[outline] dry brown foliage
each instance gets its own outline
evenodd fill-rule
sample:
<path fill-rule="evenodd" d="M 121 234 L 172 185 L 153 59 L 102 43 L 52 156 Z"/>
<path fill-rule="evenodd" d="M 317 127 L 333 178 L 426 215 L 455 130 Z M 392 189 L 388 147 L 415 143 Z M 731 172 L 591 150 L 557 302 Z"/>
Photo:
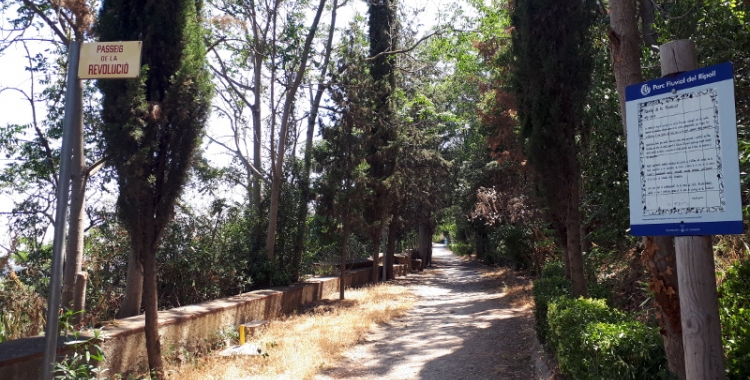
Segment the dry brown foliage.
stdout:
<path fill-rule="evenodd" d="M 57 9 L 67 9 L 74 16 L 73 27 L 77 34 L 83 35 L 90 32 L 94 23 L 95 19 L 90 7 L 90 6 L 86 0 L 53 0 L 52 2 Z"/>

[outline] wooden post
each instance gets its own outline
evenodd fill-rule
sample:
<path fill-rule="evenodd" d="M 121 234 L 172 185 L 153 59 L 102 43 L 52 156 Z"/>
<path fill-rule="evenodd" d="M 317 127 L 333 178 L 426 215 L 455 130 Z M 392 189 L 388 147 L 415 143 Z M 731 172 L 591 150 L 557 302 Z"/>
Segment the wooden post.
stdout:
<path fill-rule="evenodd" d="M 681 236 L 675 238 L 675 248 L 676 252 L 682 327 L 685 352 L 686 374 L 686 380 L 701 379 L 725 379 L 724 359 L 719 316 L 714 262 L 711 236 Z"/>
<path fill-rule="evenodd" d="M 682 332 L 685 352 L 686 380 L 725 379 L 724 361 L 719 318 L 715 271 L 711 236 L 676 236 L 675 240 Z M 660 54 L 662 77 L 697 69 L 696 49 L 694 42 L 687 40 L 676 40 L 660 46 Z"/>

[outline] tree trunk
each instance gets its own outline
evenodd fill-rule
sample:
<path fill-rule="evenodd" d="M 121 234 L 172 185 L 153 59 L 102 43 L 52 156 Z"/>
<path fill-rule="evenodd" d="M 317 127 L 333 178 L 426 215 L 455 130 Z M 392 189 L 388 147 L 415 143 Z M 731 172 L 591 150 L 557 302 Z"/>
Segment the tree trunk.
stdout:
<path fill-rule="evenodd" d="M 610 17 L 612 29 L 609 33 L 613 68 L 622 118 L 623 130 L 623 135 L 627 137 L 627 130 L 625 116 L 625 88 L 630 85 L 644 81 L 640 65 L 641 51 L 641 42 L 637 22 L 637 14 L 634 0 L 610 0 Z"/>
<path fill-rule="evenodd" d="M 382 234 L 382 227 L 378 227 L 376 234 L 373 237 L 373 256 L 372 279 L 372 284 L 377 283 L 379 279 L 379 270 L 380 242 Z"/>
<path fill-rule="evenodd" d="M 661 282 L 670 294 L 660 292 L 655 294 L 655 305 L 659 316 L 658 320 L 660 325 L 669 367 L 681 380 L 685 380 L 685 364 L 683 342 L 680 324 L 679 290 L 675 265 L 674 237 L 664 236 L 662 237 L 645 237 L 645 247 L 642 262 L 651 274 L 651 285 Z M 640 64 L 641 50 L 641 42 L 637 22 L 637 14 L 634 0 L 610 0 L 610 16 L 612 29 L 610 37 L 613 65 L 621 111 L 624 135 L 627 136 L 627 124 L 625 116 L 625 88 L 630 85 L 644 81 Z M 650 0 L 640 0 L 644 38 L 649 45 L 656 45 L 656 36 L 649 27 L 653 24 L 653 8 Z"/>
<path fill-rule="evenodd" d="M 345 284 L 346 262 L 346 258 L 348 253 L 349 245 L 350 221 L 350 214 L 349 205 L 347 204 L 345 213 L 343 229 L 344 237 L 341 254 L 340 263 L 340 281 L 339 286 L 340 296 L 340 300 L 345 300 Z"/>
<path fill-rule="evenodd" d="M 420 221 L 418 229 L 417 243 L 421 261 L 421 268 L 417 269 L 422 269 L 426 266 L 427 262 L 427 253 L 428 247 L 425 243 L 426 240 L 425 237 L 428 233 L 428 224 L 424 221 Z"/>
<path fill-rule="evenodd" d="M 281 121 L 277 150 L 277 158 L 273 165 L 273 173 L 271 195 L 271 202 L 269 214 L 269 224 L 266 239 L 266 250 L 268 258 L 272 260 L 274 257 L 274 253 L 278 214 L 278 210 L 283 168 L 283 163 L 286 143 L 287 131 L 289 126 L 296 93 L 300 85 L 305 74 L 307 63 L 312 41 L 316 33 L 319 22 L 327 0 L 320 0 L 315 17 L 308 33 L 300 60 L 300 65 L 295 75 L 294 80 L 287 89 Z"/>
<path fill-rule="evenodd" d="M 385 257 L 386 273 L 386 279 L 391 280 L 395 279 L 394 269 L 395 251 L 396 242 L 398 235 L 397 222 L 393 221 L 389 224 L 388 233 L 388 238 Z M 397 219 L 394 215 L 393 220 Z"/>
<path fill-rule="evenodd" d="M 586 281 L 584 273 L 583 259 L 581 249 L 580 226 L 579 189 L 578 167 L 576 163 L 577 159 L 575 155 L 570 159 L 574 175 L 569 179 L 568 206 L 566 221 L 567 243 L 568 259 L 570 263 L 570 269 L 573 295 L 587 297 L 587 290 Z"/>
<path fill-rule="evenodd" d="M 652 47 L 658 44 L 657 38 L 657 34 L 653 26 L 655 23 L 654 4 L 651 2 L 654 0 L 638 0 L 640 7 L 640 11 L 642 31 L 643 38 L 647 47 Z"/>
<path fill-rule="evenodd" d="M 116 318 L 120 319 L 138 315 L 140 312 L 143 293 L 144 274 L 142 261 L 138 257 L 134 249 L 131 248 L 128 256 L 128 260 L 125 291 L 123 300 L 117 313 Z"/>
<path fill-rule="evenodd" d="M 156 243 L 143 242 L 149 249 L 142 251 L 144 272 L 143 291 L 143 299 L 145 311 L 145 331 L 149 368 L 157 379 L 164 378 L 163 365 L 161 355 L 160 340 L 158 328 L 158 305 L 157 282 L 157 270 L 155 257 L 156 253 Z"/>
<path fill-rule="evenodd" d="M 73 301 L 73 311 L 83 311 L 85 306 L 87 280 L 88 276 L 87 272 L 83 271 L 76 274 L 76 282 L 75 297 Z M 73 318 L 73 323 L 77 325 L 82 321 L 83 315 L 82 313 L 77 313 Z"/>
<path fill-rule="evenodd" d="M 434 223 L 430 222 L 428 225 L 427 233 L 425 237 L 426 241 L 425 243 L 427 248 L 427 255 L 426 253 L 427 258 L 426 265 L 431 265 L 432 263 L 432 236 L 434 235 L 435 227 Z"/>
<path fill-rule="evenodd" d="M 318 117 L 319 107 L 327 85 L 320 84 L 313 99 L 309 116 L 308 117 L 308 124 L 304 157 L 304 167 L 300 182 L 301 190 L 300 201 L 298 207 L 298 217 L 297 221 L 298 225 L 294 252 L 292 281 L 298 281 L 300 275 L 299 268 L 304 248 L 304 239 L 307 232 L 306 225 L 308 210 L 308 203 L 311 197 L 310 182 L 310 177 L 315 124 Z M 338 0 L 334 0 L 332 9 L 331 22 L 321 73 L 321 78 L 325 77 L 332 49 L 333 37 L 335 33 L 336 16 L 337 14 Z"/>
<path fill-rule="evenodd" d="M 673 237 L 669 236 L 644 237 L 645 248 L 641 255 L 641 261 L 650 274 L 649 288 L 653 292 L 658 321 L 660 326 L 669 367 L 681 380 L 685 380 L 685 362 L 681 323 L 681 314 L 679 296 L 678 276 L 676 266 L 676 257 Z"/>
<path fill-rule="evenodd" d="M 76 126 L 74 135 L 71 142 L 73 154 L 71 164 L 71 186 L 69 223 L 68 238 L 66 244 L 64 277 L 63 275 L 62 301 L 61 306 L 66 309 L 72 308 L 74 299 L 78 299 L 82 296 L 75 294 L 77 274 L 81 271 L 83 257 L 84 235 L 84 219 L 86 180 L 83 133 L 83 125 L 82 104 L 76 104 L 76 112 L 74 122 Z M 80 79 L 76 84 L 77 100 L 82 100 L 82 87 Z M 81 310 L 72 310 L 76 312 Z"/>

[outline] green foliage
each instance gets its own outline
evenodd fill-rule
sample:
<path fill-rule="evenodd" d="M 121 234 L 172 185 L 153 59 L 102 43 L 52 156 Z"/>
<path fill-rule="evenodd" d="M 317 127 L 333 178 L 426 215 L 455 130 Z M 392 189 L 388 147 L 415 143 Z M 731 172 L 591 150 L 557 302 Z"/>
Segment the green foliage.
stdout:
<path fill-rule="evenodd" d="M 98 31 L 101 41 L 142 40 L 142 67 L 140 80 L 104 80 L 96 82 L 102 94 L 102 133 L 108 158 L 107 163 L 114 167 L 118 175 L 119 195 L 117 203 L 120 220 L 130 233 L 132 246 L 142 260 L 154 254 L 163 230 L 173 215 L 174 205 L 186 182 L 196 148 L 208 118 L 212 93 L 212 87 L 206 64 L 203 30 L 200 25 L 201 0 L 172 0 L 159 2 L 112 0 L 103 2 L 99 17 Z"/>
<path fill-rule="evenodd" d="M 734 380 L 746 379 L 750 378 L 750 260 L 744 260 L 731 267 L 727 272 L 724 280 L 718 290 L 723 343 L 726 357 L 726 365 L 727 379 Z"/>
<path fill-rule="evenodd" d="M 547 262 L 542 270 L 541 276 L 542 278 L 561 277 L 565 277 L 565 273 L 564 266 L 563 262 L 558 260 L 553 260 Z"/>
<path fill-rule="evenodd" d="M 449 245 L 450 250 L 459 256 L 468 256 L 474 253 L 473 246 L 469 243 L 459 241 L 455 241 Z"/>
<path fill-rule="evenodd" d="M 510 267 L 516 270 L 527 269 L 532 266 L 533 245 L 533 236 L 530 231 L 526 226 L 519 224 L 504 224 L 499 226 L 490 235 L 492 247 L 483 258 L 485 262 L 489 264 Z"/>
<path fill-rule="evenodd" d="M 577 186 L 578 173 L 575 142 L 576 131 L 582 122 L 585 100 L 588 95 L 593 65 L 590 29 L 594 21 L 595 3 L 590 0 L 571 3 L 554 0 L 518 0 L 515 4 L 513 19 L 514 32 L 512 38 L 513 61 L 512 68 L 513 87 L 516 96 L 517 108 L 526 154 L 538 175 L 535 182 L 551 213 L 560 217 L 566 215 L 568 187 Z"/>
<path fill-rule="evenodd" d="M 621 312 L 608 307 L 604 300 L 560 297 L 549 304 L 548 316 L 550 329 L 549 341 L 556 353 L 561 372 L 569 378 L 585 380 L 604 379 L 668 379 L 672 378 L 668 368 L 661 338 L 656 328 L 647 327 Z"/>
<path fill-rule="evenodd" d="M 535 329 L 540 342 L 546 343 L 550 333 L 550 326 L 548 320 L 548 310 L 550 302 L 562 296 L 569 296 L 571 293 L 571 283 L 563 276 L 554 275 L 549 277 L 543 277 L 534 281 L 533 285 L 534 309 L 535 320 L 536 322 Z M 554 272 L 551 268 L 548 272 Z"/>
<path fill-rule="evenodd" d="M 71 380 L 98 379 L 106 370 L 101 367 L 105 359 L 104 351 L 99 344 L 103 341 L 100 330 L 93 330 L 93 336 L 87 337 L 82 335 L 80 331 L 74 329 L 69 322 L 75 313 L 68 311 L 60 317 L 60 327 L 64 330 L 62 334 L 69 338 L 65 343 L 73 352 L 69 354 L 66 354 L 62 360 L 56 362 L 53 375 L 56 380 Z"/>
<path fill-rule="evenodd" d="M 246 260 L 228 247 L 232 239 L 237 239 L 232 212 L 228 211 L 221 215 L 180 215 L 168 225 L 157 255 L 161 285 L 159 289 L 160 305 L 174 307 L 201 302 L 239 293 L 243 290 L 248 281 L 244 276 Z"/>
<path fill-rule="evenodd" d="M 663 347 L 663 341 L 656 328 L 646 326 L 638 321 L 625 321 L 620 323 L 591 323 L 586 325 L 581 353 L 581 363 L 586 370 L 578 373 L 577 379 L 627 379 L 631 380 L 652 379 L 673 379 L 674 375 L 669 371 Z"/>
<path fill-rule="evenodd" d="M 608 24 L 599 23 L 595 26 L 592 38 L 593 52 L 593 66 L 591 84 L 586 103 L 580 137 L 578 141 L 582 183 L 581 203 L 582 221 L 582 238 L 600 246 L 621 248 L 632 241 L 632 237 L 626 232 L 629 227 L 629 207 L 627 169 L 627 155 L 616 88 L 610 54 L 610 42 L 607 36 Z"/>
<path fill-rule="evenodd" d="M 584 337 L 583 330 L 587 324 L 600 322 L 609 323 L 618 323 L 625 320 L 625 314 L 609 308 L 603 300 L 587 299 L 582 298 L 576 299 L 565 297 L 560 297 L 549 302 L 548 317 L 550 329 L 549 341 L 558 356 L 561 366 L 568 361 L 571 355 L 575 355 L 575 351 L 580 350 Z"/>

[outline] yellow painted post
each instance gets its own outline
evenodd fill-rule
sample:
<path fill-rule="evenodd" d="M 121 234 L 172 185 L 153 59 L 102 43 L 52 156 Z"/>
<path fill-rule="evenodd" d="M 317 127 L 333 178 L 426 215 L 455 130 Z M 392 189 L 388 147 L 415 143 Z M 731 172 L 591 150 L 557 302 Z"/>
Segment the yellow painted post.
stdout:
<path fill-rule="evenodd" d="M 244 345 L 245 343 L 245 327 L 244 325 L 240 325 L 239 328 L 239 343 L 240 345 Z"/>

